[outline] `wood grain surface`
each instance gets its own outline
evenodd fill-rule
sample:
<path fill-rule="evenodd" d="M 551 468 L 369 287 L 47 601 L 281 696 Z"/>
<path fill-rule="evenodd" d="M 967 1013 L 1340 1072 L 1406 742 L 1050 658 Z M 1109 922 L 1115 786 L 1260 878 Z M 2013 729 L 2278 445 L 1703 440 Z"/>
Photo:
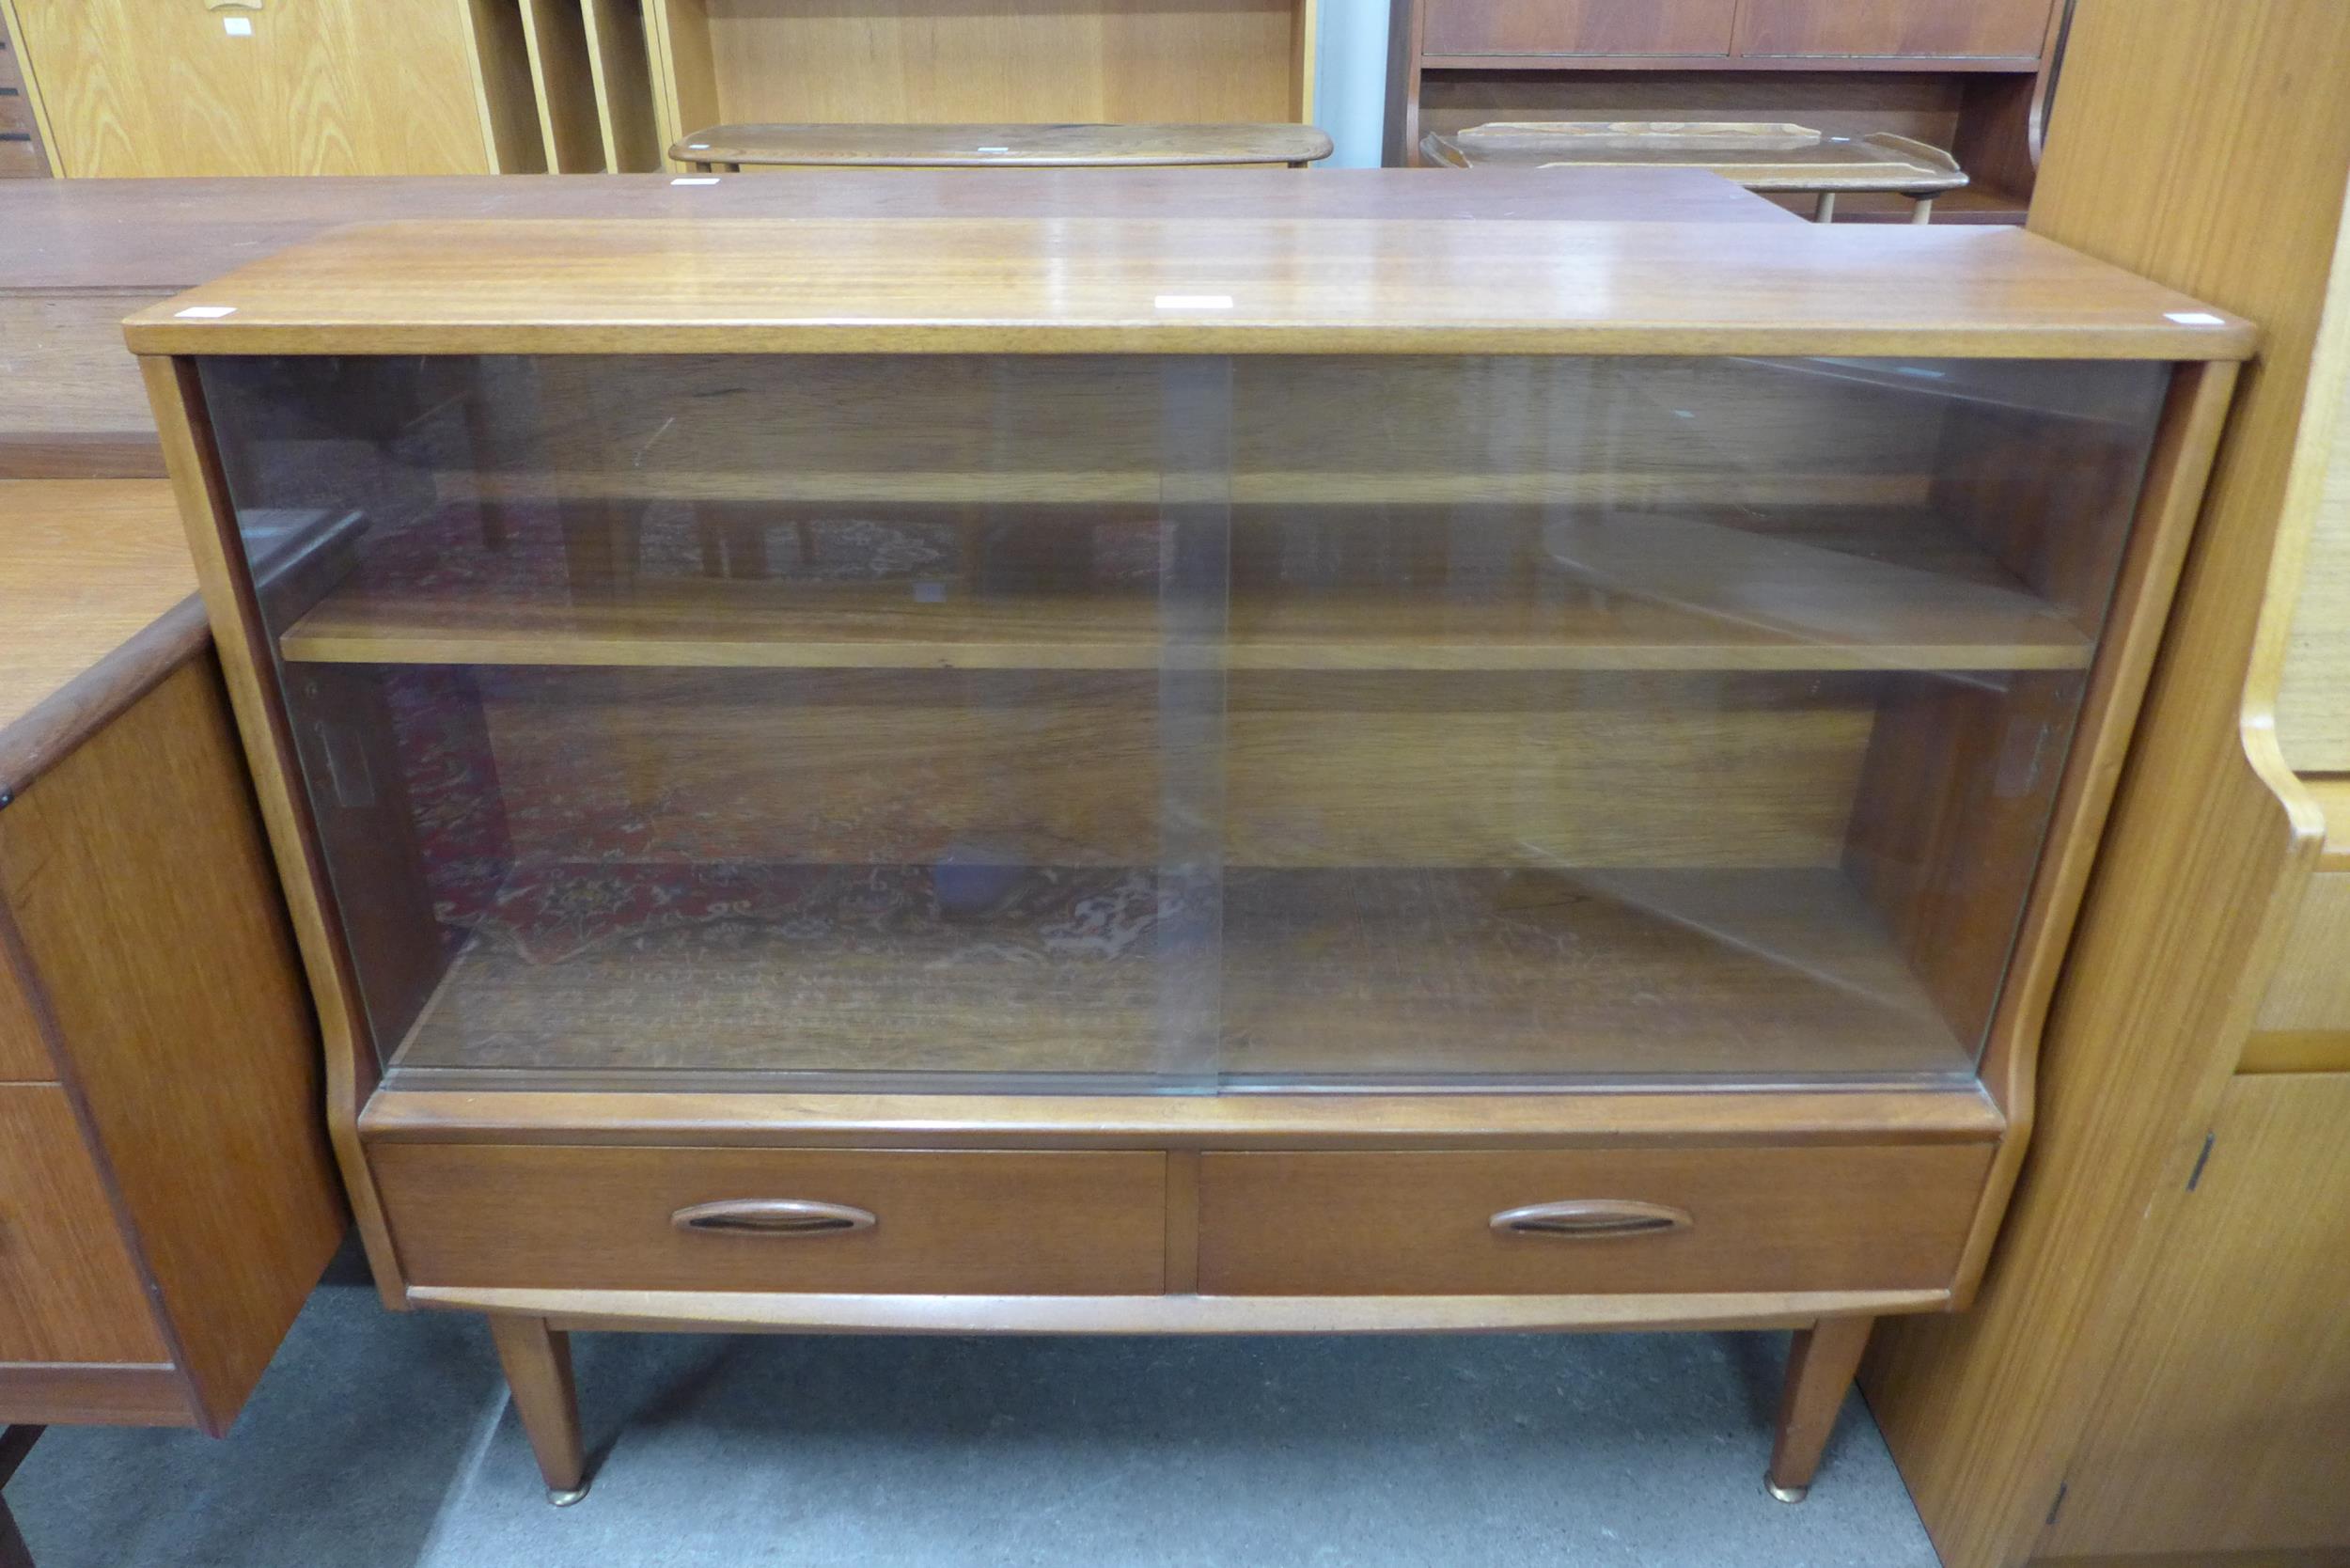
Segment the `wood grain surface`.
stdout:
<path fill-rule="evenodd" d="M 1741 0 L 1735 47 L 1741 55 L 1954 57 L 2001 57 L 2030 62 L 2039 56 L 2049 24 L 2052 0 L 1973 0 L 1955 6 L 1945 0 Z"/>
<path fill-rule="evenodd" d="M 2323 491 L 2301 565 L 2300 597 L 2295 612 L 2277 704 L 2277 728 L 2286 760 L 2300 773 L 2350 772 L 2350 397 L 2343 397 L 2335 415 Z"/>
<path fill-rule="evenodd" d="M 9 655 L 0 666 L 0 789 L 21 789 L 48 762 L 204 645 L 201 619 L 180 609 L 194 596 L 195 579 L 168 484 L 161 480 L 0 480 L 0 623 L 8 627 Z M 141 638 L 161 621 L 160 634 Z"/>
<path fill-rule="evenodd" d="M 1312 180 L 1271 180 L 1254 170 L 1126 170 L 1105 180 L 1078 171 L 999 169 L 982 180 L 956 171 L 786 171 L 682 187 L 667 173 L 493 181 L 468 178 L 197 179 L 133 181 L 0 180 L 0 222 L 13 241 L 0 276 L 0 298 L 23 291 L 149 290 L 152 298 L 193 286 L 346 224 L 399 219 L 792 218 L 970 217 L 1179 217 L 1209 211 L 1228 217 L 1470 219 L 1502 222 L 1622 221 L 1737 223 L 1794 228 L 1800 221 L 1765 201 L 1691 170 L 1636 177 L 1613 170 L 1574 172 L 1316 169 Z"/>
<path fill-rule="evenodd" d="M 696 165 L 768 165 L 812 167 L 1093 167 L 1302 165 L 1328 157 L 1333 149 L 1329 135 L 1314 127 L 1290 124 L 1120 123 L 1111 124 L 995 123 L 992 124 L 726 124 L 694 131 L 668 149 L 672 159 Z"/>
<path fill-rule="evenodd" d="M 725 1077 L 657 1091 L 520 1086 L 484 1096 L 463 1079 L 445 1089 L 418 1086 L 405 1074 L 371 1099 L 360 1126 L 370 1141 L 906 1148 L 941 1147 L 1186 1149 L 1315 1148 L 1590 1148 L 1628 1141 L 1653 1146 L 1704 1145 L 1990 1143 L 2004 1130 L 2004 1119 L 1977 1085 L 1909 1090 L 1624 1090 L 1596 1095 L 1499 1093 L 1155 1095 L 805 1094 Z"/>
<path fill-rule="evenodd" d="M 1151 865 L 1160 856 L 1162 796 L 1176 744 L 1152 675 L 527 671 L 480 671 L 474 680 L 511 842 L 521 856 L 554 864 L 591 844 L 628 842 L 637 865 L 774 860 L 785 841 L 800 863 L 926 864 L 977 852 L 1060 867 Z M 1242 866 L 1702 868 L 1831 867 L 1841 856 L 1877 694 L 1871 681 L 1700 675 L 1407 677 L 1354 674 L 1306 678 L 1227 677 L 1220 840 L 1227 862 Z M 1679 787 L 1651 788 L 1663 770 Z"/>
<path fill-rule="evenodd" d="M 551 1494 L 575 1492 L 587 1478 L 568 1335 L 550 1331 L 543 1319 L 494 1313 L 488 1321 L 512 1401 Z"/>
<path fill-rule="evenodd" d="M 603 152 L 603 168 L 613 173 L 653 171 L 664 166 L 642 0 L 581 0 L 587 26 L 587 41 Z"/>
<path fill-rule="evenodd" d="M 2283 764 L 2265 719 L 2282 623 L 2264 610 L 2276 559 L 2309 524 L 2326 449 L 2305 436 L 2310 388 L 2339 375 L 2346 321 L 2322 321 L 2337 261 L 2350 137 L 2350 105 L 2304 63 L 2350 52 L 2350 12 L 2312 0 L 2199 0 L 2154 13 L 2122 0 L 2081 0 L 2031 226 L 2260 318 L 2266 346 L 2237 401 L 2069 961 L 2046 1029 L 2033 1152 L 1983 1296 L 1967 1314 L 1883 1325 L 1864 1364 L 1863 1386 L 1940 1555 L 1953 1568 L 2004 1568 L 2032 1552 L 2225 1086 L 2263 975 L 2280 949 L 2295 891 L 2316 855 L 2323 824 Z M 2229 150 L 2281 136 L 2311 149 L 2295 193 L 2245 186 Z"/>
<path fill-rule="evenodd" d="M 39 80 L 55 156 L 67 176 L 488 173 L 494 170 L 476 92 L 470 14 L 461 0 L 439 0 L 400 8 L 297 5 L 273 8 L 255 18 L 249 37 L 227 34 L 219 13 L 202 7 L 86 5 L 70 0 L 15 0 L 21 47 Z"/>
<path fill-rule="evenodd" d="M 1827 1315 L 1933 1311 L 1948 1299 L 1937 1291 L 1659 1295 L 1367 1297 L 1073 1296 L 619 1292 L 419 1287 L 409 1295 L 416 1307 L 544 1315 L 565 1329 L 653 1331 L 700 1328 L 755 1332 L 1270 1334 L 1524 1332 L 1787 1328 L 1814 1323 Z"/>
<path fill-rule="evenodd" d="M 663 1072 L 1233 1074 L 1279 1083 L 1389 1075 L 1841 1077 L 1876 1079 L 1963 1074 L 1972 1060 L 1867 907 L 1835 871 L 1229 871 L 1220 889 L 1140 870 L 1062 870 L 782 867 L 764 879 L 737 869 L 725 918 L 648 927 L 485 926 L 462 950 L 392 1062 L 396 1069 L 504 1068 L 564 1074 Z M 611 873 L 580 867 L 559 905 L 582 910 L 625 894 Z"/>
<path fill-rule="evenodd" d="M 392 570 L 359 571 L 279 638 L 288 660 L 368 664 L 971 670 L 1147 670 L 1205 662 L 1230 671 L 2002 670 L 2086 668 L 2093 647 L 2076 619 L 2035 596 L 1929 514 L 1844 508 L 1779 520 L 1748 512 L 1738 526 L 1653 512 L 1538 519 L 1505 508 L 1298 508 L 1290 526 L 1235 518 L 1227 640 L 1209 648 L 1185 646 L 1154 579 L 1089 586 L 1094 529 L 1039 507 L 1032 521 L 991 515 L 988 529 L 1036 535 L 1022 563 L 1031 581 L 995 583 L 985 561 L 942 559 L 929 574 L 858 583 L 812 570 L 760 575 L 617 574 L 606 591 L 547 572 L 546 592 L 515 589 L 510 551 L 497 577 L 452 581 L 446 559 L 419 563 L 432 581 L 404 584 Z M 1376 538 L 1394 555 L 1425 556 L 1428 572 L 1397 568 L 1301 584 L 1295 556 Z M 871 526 L 880 507 L 845 502 L 854 519 L 813 512 L 803 539 Z M 1483 574 L 1443 556 L 1477 550 L 1512 572 Z M 744 525 L 776 528 L 773 508 Z M 955 526 L 913 518 L 915 532 Z"/>
<path fill-rule="evenodd" d="M 668 141 L 720 121 L 921 122 L 933 121 L 1267 121 L 1304 118 L 1312 70 L 1312 5 L 1296 0 L 1237 0 L 1217 6 L 1133 5 L 1044 10 L 967 3 L 902 5 L 846 10 L 820 0 L 665 0 L 652 8 L 670 77 Z"/>
<path fill-rule="evenodd" d="M 1587 1294 L 1944 1288 L 1955 1267 L 1989 1152 L 1978 1146 L 1905 1149 L 1615 1150 L 1577 1152 L 1206 1153 L 1201 1159 L 1200 1289 L 1205 1294 Z M 1685 1230 L 1600 1237 L 1498 1234 L 1490 1218 L 1515 1206 L 1574 1199 L 1629 1200 L 1670 1205 L 1692 1216 Z"/>
<path fill-rule="evenodd" d="M 126 336 L 141 354 L 728 352 L 1398 353 L 1815 354 L 1956 354 L 2095 358 L 2243 358 L 2254 342 L 2249 324 L 2031 235 L 1935 227 L 1899 237 L 1817 225 L 1760 229 L 1730 251 L 1704 230 L 1673 225 L 1239 220 L 1209 216 L 1189 221 L 910 219 L 883 226 L 821 220 L 675 227 L 640 223 L 438 223 L 357 227 L 262 261 L 130 318 Z M 1084 256 L 1081 269 L 1039 265 L 1051 253 Z M 220 318 L 180 318 L 190 306 L 231 312 Z"/>
<path fill-rule="evenodd" d="M 127 1426 L 187 1426 L 196 1424 L 186 1380 L 180 1369 L 168 1363 L 0 1363 L 0 1419 L 48 1424 L 95 1424 Z"/>
<path fill-rule="evenodd" d="M 226 1430 L 341 1238 L 346 1219 L 319 1120 L 320 1074 L 315 1027 L 219 682 L 209 658 L 193 659 L 41 776 L 0 817 L 0 883 L 55 1022 L 60 1050 L 158 1290 L 211 1431 Z"/>
<path fill-rule="evenodd" d="M 8 1244 L 0 1252 L 0 1362 L 161 1362 L 168 1358 L 145 1286 L 118 1231 L 115 1214 L 63 1089 L 54 1085 L 0 1085 L 0 1230 Z"/>
<path fill-rule="evenodd" d="M 2071 1494 L 2044 1546 L 2045 1556 L 2168 1552 L 2206 1558 L 2228 1550 L 2342 1548 L 2350 1539 L 2350 1446 L 2341 1441 L 2343 1398 L 2350 1393 L 2350 1318 L 2341 1308 L 2350 1290 L 2350 1074 L 2237 1077 L 2226 1087 L 2209 1154 L 2118 1354 L 2088 1441 L 2067 1466 Z"/>
<path fill-rule="evenodd" d="M 376 1145 L 370 1149 L 408 1278 L 426 1286 L 559 1289 L 975 1294 L 1124 1294 L 1155 1293 L 1163 1282 L 1164 1156 L 1146 1152 L 817 1152 L 631 1148 Z M 672 1214 L 694 1205 L 730 1200 L 804 1200 L 854 1206 L 876 1216 L 866 1231 L 802 1235 L 707 1233 L 676 1228 Z"/>
<path fill-rule="evenodd" d="M 2253 1023 L 2253 1045 L 2265 1034 L 2342 1035 L 2345 1051 L 2350 1049 L 2350 876 L 2338 871 L 2322 871 L 2308 880 L 2281 953 L 2269 979 Z"/>
<path fill-rule="evenodd" d="M 133 290 L 12 290 L 0 270 L 0 481 L 16 478 L 162 477 L 133 359 L 121 349 L 120 321 L 126 314 L 159 298 L 178 283 Z M 0 202 L 10 186 L 30 182 L 0 180 Z"/>
<path fill-rule="evenodd" d="M 45 1084 L 56 1081 L 56 1068 L 50 1056 L 42 1022 L 36 1009 L 30 976 L 19 974 L 15 964 L 0 954 L 0 1083 Z"/>
<path fill-rule="evenodd" d="M 1425 0 L 1420 48 L 1433 55 L 1725 55 L 1730 52 L 1738 0 Z"/>
<path fill-rule="evenodd" d="M 2326 834 L 2318 868 L 2326 872 L 2350 871 L 2350 775 L 2335 776 L 2305 776 L 2302 782 L 2326 821 Z"/>
<path fill-rule="evenodd" d="M 600 173 L 605 170 L 603 141 L 594 86 L 582 0 L 521 0 L 519 9 L 526 41 L 532 91 L 542 142 L 544 169 L 557 173 Z"/>

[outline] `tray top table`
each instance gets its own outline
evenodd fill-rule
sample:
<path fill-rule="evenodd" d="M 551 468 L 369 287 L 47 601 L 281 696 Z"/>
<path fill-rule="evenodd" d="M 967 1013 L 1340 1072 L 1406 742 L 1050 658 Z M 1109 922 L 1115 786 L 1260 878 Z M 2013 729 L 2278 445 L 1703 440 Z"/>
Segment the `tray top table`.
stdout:
<path fill-rule="evenodd" d="M 1819 193 L 1818 222 L 1832 221 L 1836 195 L 1844 192 L 1884 192 L 1904 195 L 1917 202 L 1913 222 L 1927 223 L 1935 194 L 1967 185 L 1969 179 L 1948 151 L 1908 137 L 1883 132 L 1859 137 L 1835 136 L 1790 123 L 1661 121 L 1563 122 L 1492 122 L 1448 134 L 1432 131 L 1422 143 L 1430 160 L 1457 167 L 1497 165 L 1551 168 L 1633 167 L 1693 167 L 1705 169 L 1754 191 Z"/>

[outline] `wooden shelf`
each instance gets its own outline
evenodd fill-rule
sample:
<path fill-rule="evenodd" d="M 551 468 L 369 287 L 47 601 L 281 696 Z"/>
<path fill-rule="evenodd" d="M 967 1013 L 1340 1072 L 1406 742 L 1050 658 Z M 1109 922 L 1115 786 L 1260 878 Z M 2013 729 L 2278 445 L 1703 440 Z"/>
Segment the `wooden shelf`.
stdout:
<path fill-rule="evenodd" d="M 512 881 L 495 902 L 504 924 L 476 931 L 400 1047 L 394 1070 L 494 1069 L 562 1074 L 725 1072 L 1068 1074 L 1084 1077 L 1215 1069 L 1246 1081 L 1659 1076 L 1912 1078 L 1966 1073 L 1972 1063 L 1864 902 L 1837 871 L 1230 870 L 1215 890 L 1136 870 L 556 866 Z"/>
<path fill-rule="evenodd" d="M 1175 634 L 1157 596 L 1155 523 L 1127 524 L 1126 557 L 1139 537 L 1146 561 L 1120 577 L 1094 557 L 1088 525 L 1066 517 L 1015 529 L 1045 551 L 1006 571 L 967 530 L 930 524 L 946 541 L 936 573 L 874 581 L 639 574 L 577 588 L 561 539 L 517 541 L 500 556 L 470 543 L 476 573 L 398 539 L 377 542 L 339 588 L 284 634 L 280 652 L 290 662 L 799 668 L 1376 670 L 1826 669 L 2004 670 L 2085 668 L 2092 645 L 2081 630 L 1926 513 L 1863 510 L 1815 516 L 1743 517 L 1738 525 L 1679 516 L 1496 514 L 1487 524 L 1452 509 L 1285 529 L 1277 519 L 1235 522 L 1227 635 Z M 814 530 L 864 525 L 838 520 L 773 526 L 776 552 L 823 550 Z"/>

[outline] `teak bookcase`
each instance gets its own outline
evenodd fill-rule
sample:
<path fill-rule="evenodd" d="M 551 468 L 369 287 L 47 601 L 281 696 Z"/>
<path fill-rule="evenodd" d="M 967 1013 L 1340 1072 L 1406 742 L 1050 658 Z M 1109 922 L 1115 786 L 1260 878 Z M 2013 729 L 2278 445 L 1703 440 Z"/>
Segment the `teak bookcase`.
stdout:
<path fill-rule="evenodd" d="M 2022 233 L 1634 224 L 915 217 L 877 222 L 399 224 L 341 231 L 137 315 L 127 333 L 145 368 L 326 1027 L 333 1130 L 386 1299 L 488 1313 L 550 1487 L 567 1500 L 586 1483 L 563 1335 L 580 1327 L 1103 1332 L 1783 1326 L 1798 1329 L 1770 1483 L 1799 1497 L 1874 1317 L 1966 1303 L 2023 1150 L 2036 1036 L 2250 327 Z"/>

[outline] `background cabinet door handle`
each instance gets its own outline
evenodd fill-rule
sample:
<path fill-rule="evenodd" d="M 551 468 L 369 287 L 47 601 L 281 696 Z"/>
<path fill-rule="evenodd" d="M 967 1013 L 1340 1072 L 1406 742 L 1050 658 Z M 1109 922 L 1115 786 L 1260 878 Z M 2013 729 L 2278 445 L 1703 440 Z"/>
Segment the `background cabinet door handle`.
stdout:
<path fill-rule="evenodd" d="M 1528 1205 L 1501 1211 L 1491 1217 L 1490 1226 L 1496 1233 L 1567 1237 L 1613 1237 L 1661 1233 L 1689 1229 L 1695 1220 L 1685 1210 L 1660 1204 L 1627 1200 L 1576 1200 Z"/>
<path fill-rule="evenodd" d="M 672 1226 L 681 1231 L 780 1236 L 823 1236 L 872 1230 L 878 1221 L 871 1212 L 847 1205 L 822 1201 L 787 1200 L 733 1200 L 709 1202 L 677 1210 L 672 1215 Z"/>

